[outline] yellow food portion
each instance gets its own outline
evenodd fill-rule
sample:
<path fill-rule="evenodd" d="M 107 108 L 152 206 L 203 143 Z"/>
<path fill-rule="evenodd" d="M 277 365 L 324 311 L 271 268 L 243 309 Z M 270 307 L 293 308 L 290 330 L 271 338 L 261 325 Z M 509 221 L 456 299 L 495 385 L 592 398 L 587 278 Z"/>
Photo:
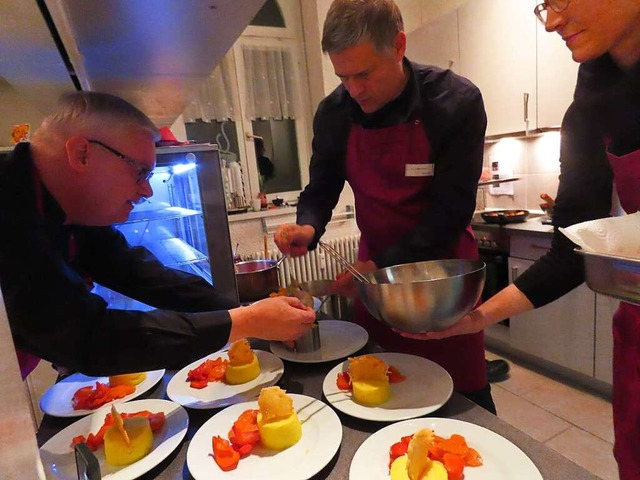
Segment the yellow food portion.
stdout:
<path fill-rule="evenodd" d="M 391 396 L 391 388 L 389 382 L 386 380 L 352 381 L 353 398 L 358 403 L 367 406 L 374 406 L 379 405 L 387 401 Z"/>
<path fill-rule="evenodd" d="M 246 383 L 258 377 L 260 373 L 260 366 L 256 355 L 252 351 L 253 359 L 250 363 L 239 365 L 232 365 L 231 363 L 227 364 L 225 372 L 225 382 L 233 385 Z"/>
<path fill-rule="evenodd" d="M 414 479 L 410 479 L 407 469 L 407 463 L 408 459 L 407 455 L 400 456 L 392 463 L 390 471 L 391 480 L 448 480 L 448 477 L 446 469 L 442 463 L 437 461 L 431 461 L 430 465 L 420 478 Z"/>
<path fill-rule="evenodd" d="M 229 365 L 238 366 L 248 364 L 252 362 L 255 355 L 250 345 L 246 339 L 242 338 L 232 343 L 229 348 L 228 355 L 229 361 Z"/>
<path fill-rule="evenodd" d="M 302 435 L 302 431 L 301 424 L 296 413 L 292 412 L 288 417 L 266 421 L 260 412 L 257 416 L 257 422 L 262 445 L 267 448 L 280 451 L 290 447 L 297 443 L 300 439 Z"/>
<path fill-rule="evenodd" d="M 283 419 L 288 417 L 294 412 L 292 399 L 286 395 L 286 391 L 277 386 L 273 386 L 271 387 L 263 388 L 260 393 L 258 400 L 259 409 L 266 423 L 267 422 L 277 419 Z"/>
<path fill-rule="evenodd" d="M 115 425 L 109 428 L 105 434 L 104 439 L 104 448 L 106 461 L 109 465 L 116 466 L 120 466 L 129 465 L 137 461 L 145 456 L 151 451 L 153 443 L 153 434 L 147 417 L 132 417 L 124 419 L 124 428 L 128 435 L 130 440 L 130 445 L 127 445 L 123 436 Z"/>
<path fill-rule="evenodd" d="M 133 373 L 109 376 L 109 383 L 111 387 L 122 385 L 134 386 L 138 385 L 143 382 L 146 378 L 146 372 L 142 372 L 138 373 Z"/>
<path fill-rule="evenodd" d="M 416 432 L 411 439 L 408 446 L 407 455 L 408 462 L 407 465 L 407 469 L 410 479 L 420 479 L 422 474 L 428 470 L 432 462 L 428 455 L 429 450 L 435 439 L 435 435 L 432 429 L 425 428 Z"/>
<path fill-rule="evenodd" d="M 349 374 L 352 381 L 388 381 L 387 374 L 388 367 L 386 363 L 373 355 L 365 355 L 359 357 L 349 358 Z"/>

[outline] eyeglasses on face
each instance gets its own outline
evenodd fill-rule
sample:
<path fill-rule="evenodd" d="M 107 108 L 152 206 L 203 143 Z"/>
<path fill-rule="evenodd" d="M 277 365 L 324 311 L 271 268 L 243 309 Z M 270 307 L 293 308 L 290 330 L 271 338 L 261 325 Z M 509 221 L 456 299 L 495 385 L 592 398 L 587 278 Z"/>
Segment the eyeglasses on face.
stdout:
<path fill-rule="evenodd" d="M 565 10 L 569 4 L 571 0 L 545 0 L 544 2 L 537 5 L 534 9 L 534 13 L 540 22 L 546 24 L 547 17 L 548 15 L 547 11 L 549 8 L 555 12 L 559 13 Z"/>
<path fill-rule="evenodd" d="M 105 149 L 125 162 L 133 167 L 137 171 L 136 178 L 136 182 L 139 183 L 150 180 L 154 172 L 139 162 L 128 157 L 117 150 L 109 146 L 102 142 L 97 140 L 93 140 L 89 139 L 88 141 L 89 143 L 98 145 Z"/>

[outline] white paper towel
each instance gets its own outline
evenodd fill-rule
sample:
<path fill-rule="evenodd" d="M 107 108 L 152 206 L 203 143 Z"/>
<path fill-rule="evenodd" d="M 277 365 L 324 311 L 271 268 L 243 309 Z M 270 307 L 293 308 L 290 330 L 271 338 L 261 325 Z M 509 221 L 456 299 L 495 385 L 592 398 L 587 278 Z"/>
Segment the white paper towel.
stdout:
<path fill-rule="evenodd" d="M 595 253 L 634 258 L 640 258 L 640 212 L 619 217 L 606 218 L 579 223 L 566 228 L 559 228 L 561 232 L 585 251 Z"/>

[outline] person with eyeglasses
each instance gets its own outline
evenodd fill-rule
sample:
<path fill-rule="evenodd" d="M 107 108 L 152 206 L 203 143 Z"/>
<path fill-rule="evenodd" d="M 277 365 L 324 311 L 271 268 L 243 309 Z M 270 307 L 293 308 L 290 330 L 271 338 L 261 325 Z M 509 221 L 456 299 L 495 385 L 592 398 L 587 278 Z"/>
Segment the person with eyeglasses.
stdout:
<path fill-rule="evenodd" d="M 536 7 L 534 13 L 549 32 L 555 32 L 561 36 L 572 53 L 574 61 L 581 63 L 573 102 L 564 116 L 561 131 L 561 175 L 553 212 L 554 235 L 551 250 L 507 287 L 445 331 L 413 335 L 412 338 L 434 339 L 475 332 L 504 319 L 551 302 L 585 282 L 583 258 L 573 251 L 576 246 L 557 230 L 580 222 L 640 211 L 640 0 L 547 0 Z M 613 318 L 613 411 L 615 442 L 614 453 L 622 480 L 640 480 L 640 306 L 622 301 Z"/>
<path fill-rule="evenodd" d="M 276 297 L 243 308 L 219 293 L 202 278 L 166 267 L 143 247 L 131 247 L 113 224 L 125 221 L 138 201 L 154 195 L 149 181 L 155 166 L 155 140 L 159 138 L 158 130 L 146 115 L 119 97 L 98 92 L 77 92 L 63 96 L 57 110 L 45 119 L 33 135 L 31 142 L 18 144 L 10 155 L 0 161 L 0 283 L 23 378 L 29 374 L 41 358 L 66 369 L 99 376 L 167 368 L 179 368 L 221 348 L 228 342 L 244 337 L 286 341 L 296 339 L 312 327 L 316 313 L 293 297 Z M 92 280 L 156 308 L 147 312 L 110 309 L 102 298 L 90 291 Z"/>
<path fill-rule="evenodd" d="M 405 57 L 407 41 L 400 9 L 392 0 L 333 0 L 323 26 L 322 49 L 329 57 L 341 84 L 320 103 L 314 118 L 313 152 L 310 165 L 310 181 L 300 196 L 295 225 L 282 225 L 275 231 L 274 241 L 283 253 L 297 256 L 317 247 L 346 181 L 354 192 L 357 223 L 361 233 L 356 270 L 367 271 L 398 264 L 447 258 L 478 259 L 478 250 L 469 224 L 475 208 L 477 187 L 482 168 L 486 117 L 482 95 L 475 85 L 451 71 L 413 62 Z M 455 390 L 492 413 L 496 413 L 488 378 L 489 372 L 500 377 L 506 374 L 508 364 L 485 362 L 484 333 L 428 343 L 403 338 L 369 314 L 362 302 L 356 298 L 354 320 L 367 330 L 371 338 L 384 349 L 422 356 L 440 365 L 451 375 Z M 338 275 L 333 286 L 339 294 L 357 297 L 351 274 L 344 272 Z"/>

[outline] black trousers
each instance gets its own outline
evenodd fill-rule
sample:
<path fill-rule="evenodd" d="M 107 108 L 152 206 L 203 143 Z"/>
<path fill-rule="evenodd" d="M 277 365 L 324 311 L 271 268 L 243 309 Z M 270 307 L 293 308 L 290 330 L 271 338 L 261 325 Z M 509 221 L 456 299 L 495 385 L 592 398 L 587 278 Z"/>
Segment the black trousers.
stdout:
<path fill-rule="evenodd" d="M 483 408 L 495 415 L 497 415 L 496 409 L 491 393 L 491 387 L 488 382 L 487 385 L 482 389 L 476 391 L 468 392 L 457 392 L 459 393 Z"/>

